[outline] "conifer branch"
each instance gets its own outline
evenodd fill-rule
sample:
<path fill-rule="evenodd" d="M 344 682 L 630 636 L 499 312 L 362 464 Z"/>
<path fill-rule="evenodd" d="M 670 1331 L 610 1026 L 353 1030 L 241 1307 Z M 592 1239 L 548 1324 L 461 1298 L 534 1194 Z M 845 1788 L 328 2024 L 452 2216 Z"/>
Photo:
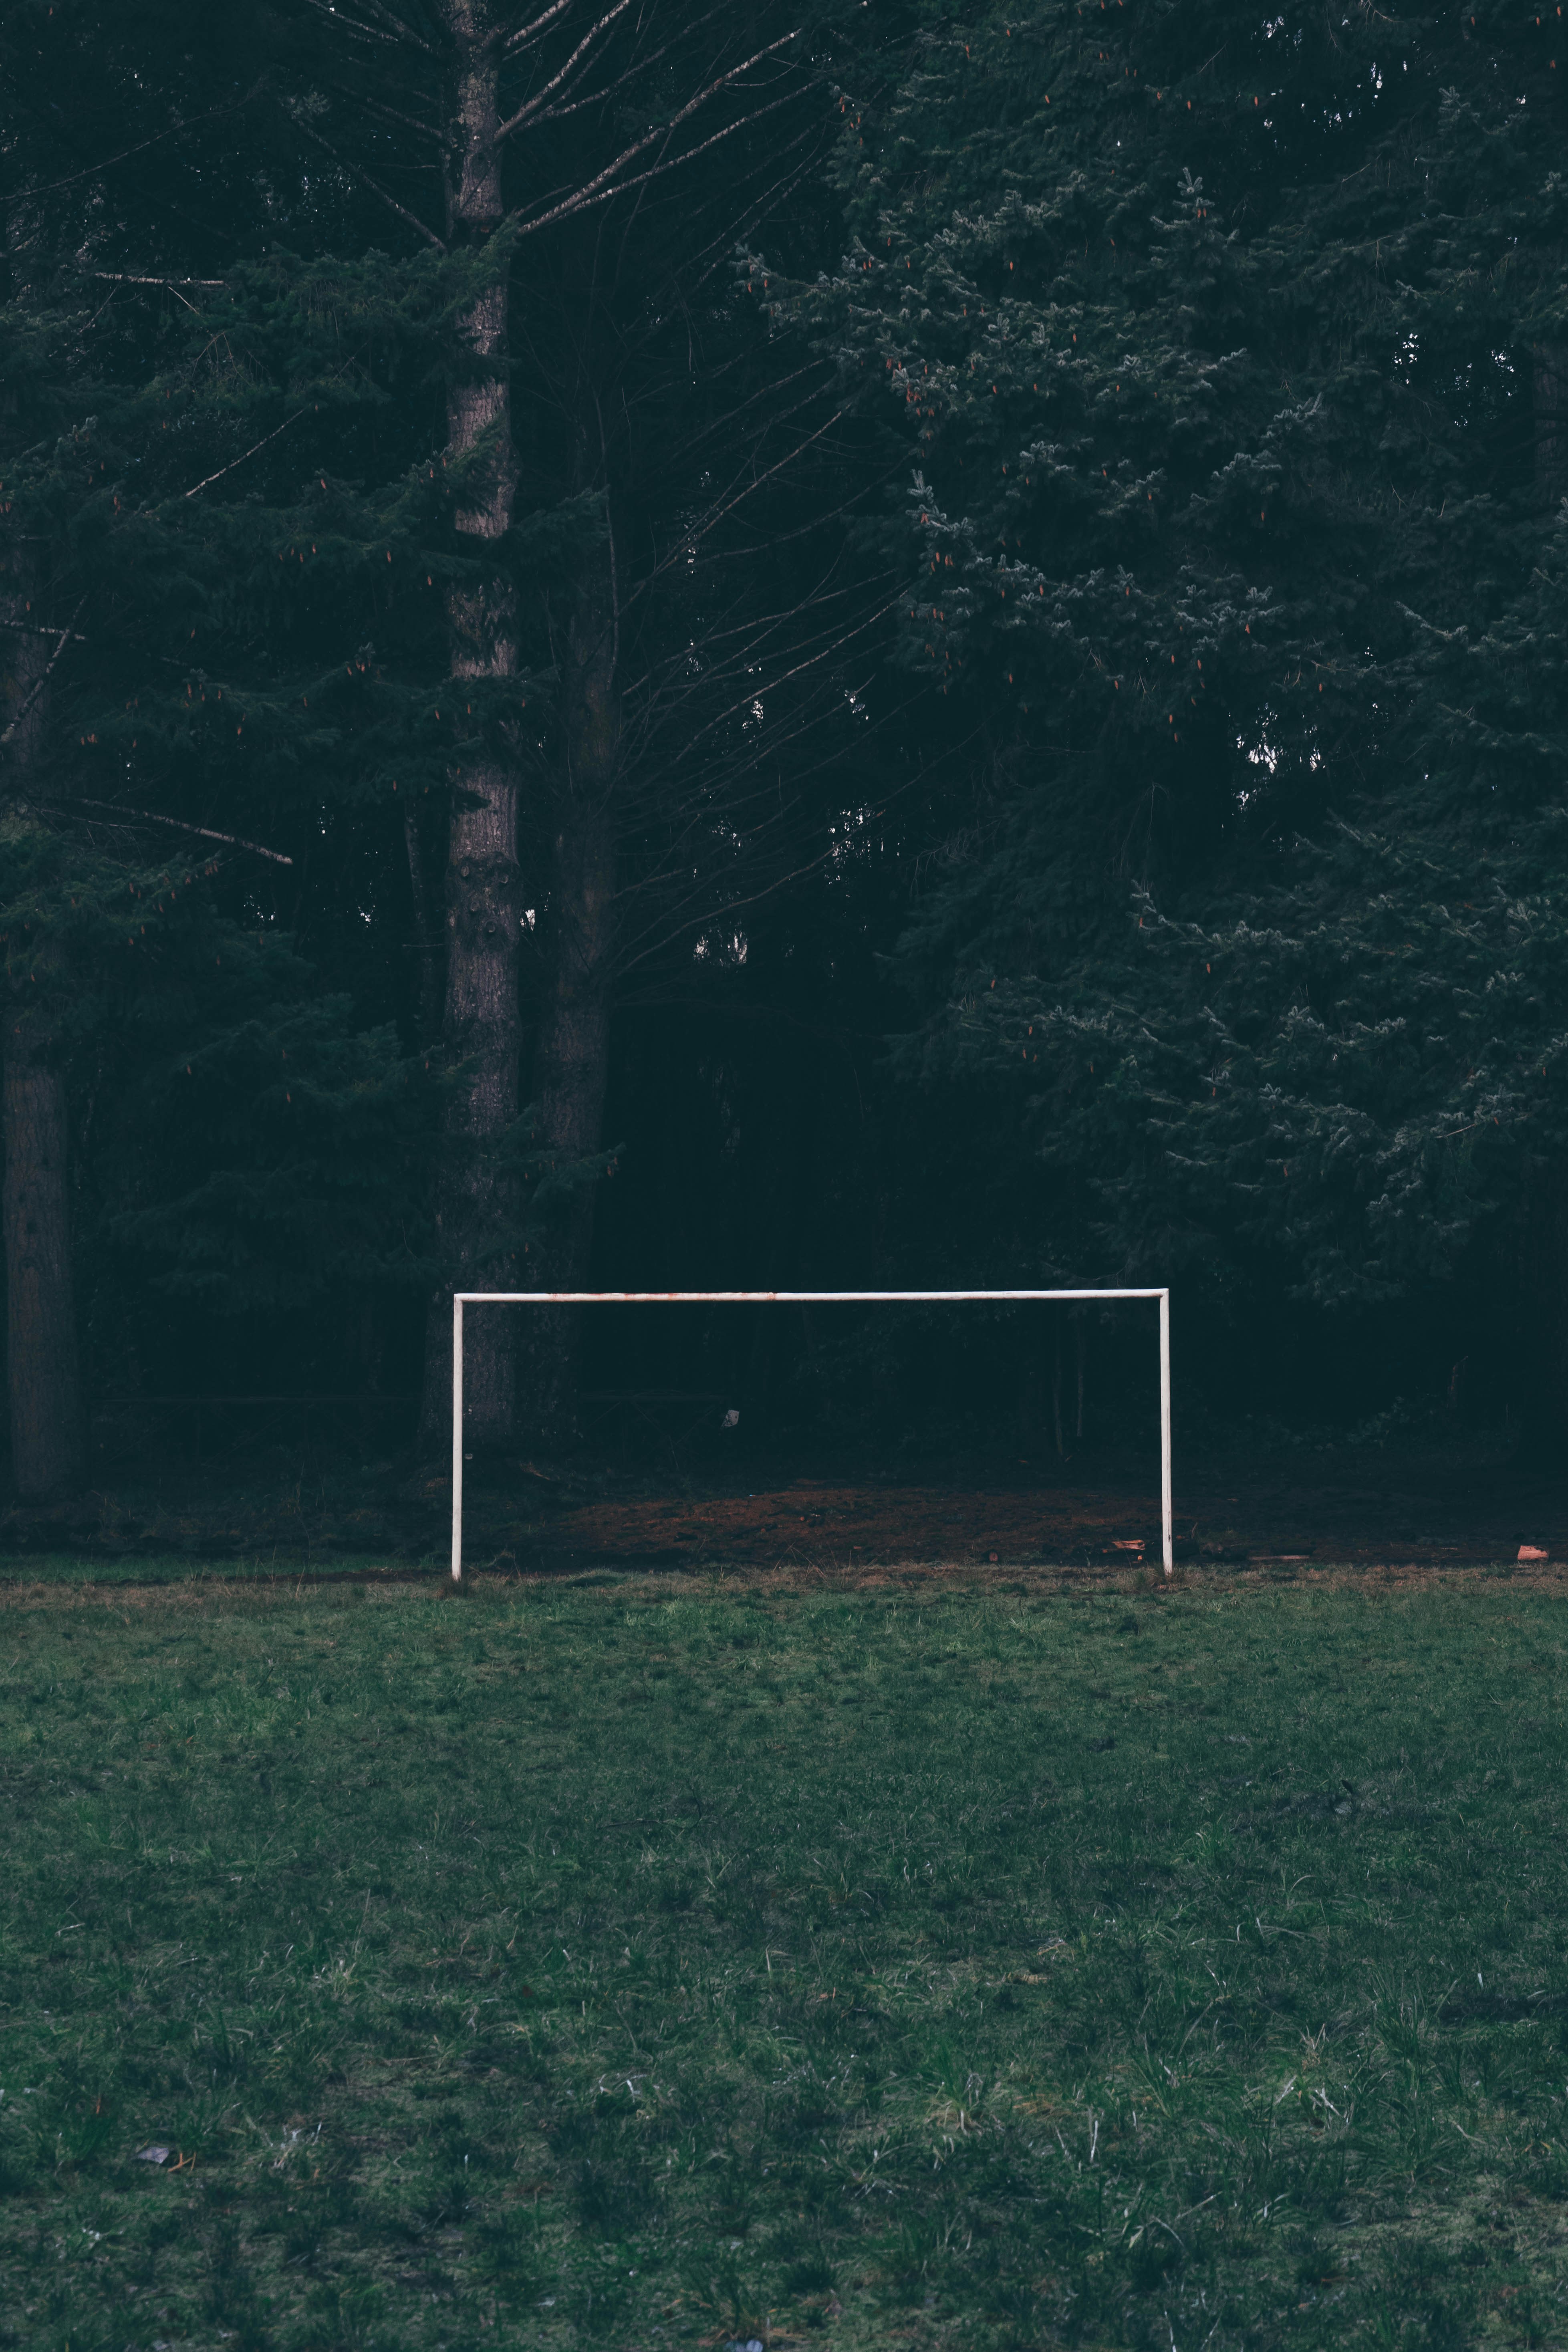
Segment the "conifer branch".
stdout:
<path fill-rule="evenodd" d="M 156 813 L 126 808 L 83 796 L 74 796 L 70 804 L 111 814 L 125 820 L 160 824 L 205 839 L 234 846 L 280 865 L 292 866 L 291 857 L 247 838 L 196 825 Z"/>
<path fill-rule="evenodd" d="M 73 637 L 75 621 L 79 618 L 86 601 L 85 595 L 79 603 L 68 625 L 59 633 L 54 650 L 43 670 L 35 680 L 18 709 L 0 737 L 0 749 L 7 746 L 26 719 L 42 693 L 66 646 Z"/>

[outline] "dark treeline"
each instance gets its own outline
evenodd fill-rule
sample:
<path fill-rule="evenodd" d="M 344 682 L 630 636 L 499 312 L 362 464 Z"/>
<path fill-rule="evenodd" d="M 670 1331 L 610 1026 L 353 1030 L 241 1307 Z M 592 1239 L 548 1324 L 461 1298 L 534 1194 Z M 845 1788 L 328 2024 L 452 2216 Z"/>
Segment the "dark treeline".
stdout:
<path fill-rule="evenodd" d="M 452 1287 L 1173 1283 L 1187 1410 L 1351 1426 L 1405 1401 L 1554 1442 L 1568 1397 L 1568 821 L 1563 632 L 1568 484 L 1568 54 L 1560 16 L 1511 6 L 1244 10 L 1232 0 L 838 0 L 714 10 L 700 0 L 282 0 L 222 13 L 178 0 L 12 0 L 0 19 L 0 928 L 5 953 L 4 1218 L 12 1469 L 24 1496 L 81 1481 L 93 1399 L 243 1391 L 406 1398 L 406 1436 L 440 1446 Z M 499 1314 L 472 1318 L 466 1392 L 475 1447 L 569 1447 L 585 1387 L 733 1392 L 750 1415 L 882 1433 L 1015 1414 L 1075 1440 L 1084 1363 L 1103 1425 L 1121 1380 L 1117 1327 L 644 1321 L 634 1336 Z"/>

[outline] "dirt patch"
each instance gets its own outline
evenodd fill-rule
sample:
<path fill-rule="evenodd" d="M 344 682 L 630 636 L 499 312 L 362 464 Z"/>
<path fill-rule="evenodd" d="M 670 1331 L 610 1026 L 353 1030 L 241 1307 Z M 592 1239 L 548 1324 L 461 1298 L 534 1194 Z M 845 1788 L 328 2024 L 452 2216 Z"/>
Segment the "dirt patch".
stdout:
<path fill-rule="evenodd" d="M 902 1484 L 796 1481 L 756 1493 L 605 1499 L 558 1509 L 537 1529 L 535 1559 L 518 1548 L 515 1566 L 763 1564 L 865 1570 L 885 1563 L 1054 1564 L 1079 1570 L 1130 1568 L 1161 1559 L 1159 1494 L 1146 1480 L 1130 1481 L 1112 1473 L 1089 1483 Z M 1310 1457 L 1282 1465 L 1232 1467 L 1179 1485 L 1175 1528 L 1177 1562 L 1302 1569 L 1315 1564 L 1515 1565 L 1521 1543 L 1568 1558 L 1568 1494 L 1494 1467 L 1419 1463 L 1337 1464 Z"/>
<path fill-rule="evenodd" d="M 708 1483 L 627 1474 L 590 1461 L 555 1470 L 520 1462 L 480 1464 L 469 1475 L 465 1514 L 465 1563 L 470 1574 L 573 1575 L 591 1572 L 784 1574 L 820 1579 L 1010 1573 L 1137 1580 L 1160 1571 L 1158 1487 L 1142 1451 L 1137 1457 L 933 1466 L 922 1478 L 896 1477 L 858 1463 L 837 1465 L 826 1475 L 795 1475 L 795 1463 L 761 1460 Z M 1521 1545 L 1547 1553 L 1544 1569 L 1568 1558 L 1568 1479 L 1528 1473 L 1509 1460 L 1300 1451 L 1177 1460 L 1175 1549 L 1178 1570 L 1258 1571 L 1266 1580 L 1306 1580 L 1319 1570 L 1413 1574 L 1458 1568 L 1519 1574 Z M 439 1577 L 447 1553 L 449 1486 L 444 1475 L 402 1470 L 391 1483 L 368 1471 L 310 1497 L 226 1488 L 170 1505 L 87 1496 L 68 1526 L 39 1517 L 23 1528 L 15 1507 L 0 1530 L 16 1580 L 79 1578 L 89 1560 L 105 1560 L 104 1582 L 346 1580 Z"/>
<path fill-rule="evenodd" d="M 543 1549 L 562 1560 L 724 1562 L 848 1568 L 911 1561 L 970 1564 L 1061 1557 L 1080 1564 L 1137 1558 L 1133 1546 L 1159 1550 L 1158 1496 L 1067 1491 L 979 1490 L 954 1486 L 882 1487 L 799 1482 L 782 1489 L 749 1495 L 594 1503 L 560 1512 L 552 1520 Z"/>

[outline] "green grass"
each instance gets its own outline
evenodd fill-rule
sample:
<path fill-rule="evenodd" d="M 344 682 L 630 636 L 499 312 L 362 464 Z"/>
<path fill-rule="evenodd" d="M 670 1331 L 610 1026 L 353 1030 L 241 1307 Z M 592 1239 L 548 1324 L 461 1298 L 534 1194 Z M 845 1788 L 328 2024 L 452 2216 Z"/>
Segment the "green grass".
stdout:
<path fill-rule="evenodd" d="M 237 2352 L 691 2346 L 756 2335 L 848 2347 L 1458 2347 L 1568 2344 L 1568 1885 L 1563 1604 L 1550 1593 L 1485 1582 L 1420 1592 L 1181 1591 L 1155 1601 L 1042 1591 L 803 1597 L 613 1586 L 433 1595 L 332 1589 L 50 1594 L 0 1614 L 0 2343 L 65 2352 L 234 2346 Z M 176 2150 L 164 2169 L 135 2159 L 153 2139 Z"/>

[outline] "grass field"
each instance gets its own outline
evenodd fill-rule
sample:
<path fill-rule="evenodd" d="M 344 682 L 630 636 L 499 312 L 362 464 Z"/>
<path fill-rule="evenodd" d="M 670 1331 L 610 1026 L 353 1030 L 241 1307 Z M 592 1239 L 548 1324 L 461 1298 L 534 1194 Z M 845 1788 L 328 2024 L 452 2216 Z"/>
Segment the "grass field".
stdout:
<path fill-rule="evenodd" d="M 736 2338 L 852 2347 L 1459 2347 L 1568 2345 L 1568 1885 L 1563 1599 L 1548 1582 L 1268 1591 L 1194 1581 L 1161 1597 L 1057 1588 L 1056 1579 L 879 1593 L 625 1581 L 431 1591 L 6 1588 L 0 1609 L 0 2343 L 57 2352 L 395 2347 L 721 2346 Z"/>

